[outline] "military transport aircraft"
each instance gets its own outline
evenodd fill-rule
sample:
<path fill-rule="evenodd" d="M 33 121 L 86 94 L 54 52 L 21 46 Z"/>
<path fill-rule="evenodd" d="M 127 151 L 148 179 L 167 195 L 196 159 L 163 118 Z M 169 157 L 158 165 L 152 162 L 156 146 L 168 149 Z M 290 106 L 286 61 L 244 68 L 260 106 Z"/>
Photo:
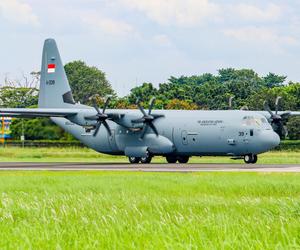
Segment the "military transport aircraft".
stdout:
<path fill-rule="evenodd" d="M 48 117 L 54 122 L 89 147 L 99 152 L 115 155 L 126 155 L 131 163 L 150 163 L 153 156 L 161 155 L 166 157 L 168 163 L 187 163 L 190 156 L 229 156 L 233 158 L 244 158 L 245 163 L 256 163 L 258 154 L 265 152 L 279 145 L 281 139 L 273 130 L 264 115 L 250 111 L 233 110 L 221 111 L 195 111 L 173 110 L 153 110 L 155 98 L 151 100 L 147 111 L 143 108 L 139 100 L 137 102 L 138 110 L 113 110 L 107 109 L 110 100 L 108 98 L 102 110 L 94 102 L 94 107 L 75 103 L 57 47 L 55 40 L 47 39 L 44 44 L 41 71 L 41 75 L 38 108 L 34 109 L 18 108 L 0 108 L 0 115 L 23 118 Z"/>

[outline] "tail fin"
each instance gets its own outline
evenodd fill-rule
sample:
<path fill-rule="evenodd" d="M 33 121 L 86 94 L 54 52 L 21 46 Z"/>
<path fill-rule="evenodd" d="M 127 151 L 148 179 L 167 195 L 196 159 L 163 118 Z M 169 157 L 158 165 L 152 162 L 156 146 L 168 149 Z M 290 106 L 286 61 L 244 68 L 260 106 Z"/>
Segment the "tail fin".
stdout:
<path fill-rule="evenodd" d="M 38 104 L 39 108 L 71 108 L 75 104 L 69 84 L 62 62 L 57 47 L 56 43 L 54 39 L 47 39 L 44 43 L 42 60 L 41 73 L 40 85 L 39 100 Z"/>

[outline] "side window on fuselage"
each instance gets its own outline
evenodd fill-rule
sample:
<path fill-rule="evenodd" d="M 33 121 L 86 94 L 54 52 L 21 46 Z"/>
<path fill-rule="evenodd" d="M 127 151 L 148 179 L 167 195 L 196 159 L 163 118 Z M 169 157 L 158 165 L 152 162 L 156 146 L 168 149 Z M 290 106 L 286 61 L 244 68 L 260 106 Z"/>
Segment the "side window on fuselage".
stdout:
<path fill-rule="evenodd" d="M 254 134 L 254 130 L 252 129 L 250 129 L 250 136 L 253 136 Z"/>

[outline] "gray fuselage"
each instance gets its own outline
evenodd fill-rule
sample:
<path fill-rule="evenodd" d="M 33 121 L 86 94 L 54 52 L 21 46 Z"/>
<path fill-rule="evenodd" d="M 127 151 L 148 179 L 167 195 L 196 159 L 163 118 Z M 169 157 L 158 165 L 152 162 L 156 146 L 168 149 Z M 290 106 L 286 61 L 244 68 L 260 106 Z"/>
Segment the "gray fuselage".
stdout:
<path fill-rule="evenodd" d="M 249 154 L 257 154 L 265 152 L 277 146 L 280 142 L 278 135 L 273 131 L 270 125 L 262 115 L 249 111 L 194 111 L 172 110 L 154 110 L 153 113 L 158 114 L 163 114 L 164 117 L 157 119 L 154 123 L 159 133 L 157 137 L 149 127 L 145 138 L 140 139 L 140 130 L 133 130 L 120 125 L 112 121 L 107 121 L 112 131 L 111 137 L 107 132 L 103 126 L 95 137 L 83 127 L 75 124 L 64 118 L 51 118 L 54 122 L 89 147 L 99 152 L 110 154 L 143 156 L 143 149 L 153 151 L 152 154 L 157 155 L 165 155 L 170 154 L 196 156 L 204 156 L 208 155 L 217 156 L 241 156 Z M 138 118 L 141 116 L 139 110 L 108 110 L 107 112 L 124 113 L 125 117 Z M 95 114 L 94 109 L 85 109 L 85 113 Z"/>

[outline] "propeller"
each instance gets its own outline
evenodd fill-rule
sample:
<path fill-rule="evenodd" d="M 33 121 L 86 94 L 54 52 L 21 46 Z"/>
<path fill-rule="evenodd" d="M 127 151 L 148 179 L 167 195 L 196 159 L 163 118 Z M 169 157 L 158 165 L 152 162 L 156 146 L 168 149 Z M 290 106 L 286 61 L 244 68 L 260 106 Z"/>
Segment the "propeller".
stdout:
<path fill-rule="evenodd" d="M 264 101 L 264 109 L 270 114 L 272 121 L 281 121 L 282 119 L 283 118 L 279 115 L 278 114 L 278 104 L 277 102 L 276 109 L 274 114 L 272 110 L 271 110 L 267 101 Z"/>
<path fill-rule="evenodd" d="M 231 110 L 232 110 L 232 106 L 233 102 L 231 101 L 236 97 L 234 96 L 230 96 L 228 102 L 228 109 Z M 245 105 L 241 107 L 240 110 L 249 110 L 248 106 Z"/>
<path fill-rule="evenodd" d="M 142 133 L 140 137 L 140 139 L 143 139 L 149 127 L 151 128 L 156 135 L 157 137 L 159 134 L 154 124 L 153 125 L 154 120 L 155 120 L 159 118 L 164 117 L 164 115 L 158 114 L 152 114 L 152 110 L 154 106 L 156 98 L 153 97 L 150 101 L 149 104 L 149 108 L 148 113 L 146 113 L 140 102 L 140 101 L 139 97 L 136 102 L 136 104 L 143 115 L 143 117 L 138 119 L 133 120 L 130 122 L 135 123 L 143 123 Z"/>
<path fill-rule="evenodd" d="M 244 105 L 246 106 L 243 106 L 239 109 L 242 110 L 249 110 L 248 106 Z"/>
<path fill-rule="evenodd" d="M 229 98 L 228 109 L 231 110 L 232 108 L 232 101 L 234 98 L 234 96 L 230 96 Z"/>
<path fill-rule="evenodd" d="M 283 97 L 279 96 L 276 98 L 275 105 L 275 113 L 271 110 L 267 101 L 264 101 L 264 108 L 270 115 L 271 124 L 275 132 L 277 132 L 280 137 L 283 138 L 287 135 L 287 128 L 286 130 L 285 123 L 287 118 L 290 114 L 290 112 L 286 112 L 282 114 L 278 114 L 279 108 L 279 102 L 281 98 Z"/>
<path fill-rule="evenodd" d="M 103 107 L 102 113 L 98 107 L 95 99 L 93 99 L 93 106 L 95 109 L 97 113 L 96 115 L 90 116 L 85 117 L 85 119 L 90 120 L 97 121 L 95 126 L 95 130 L 93 134 L 94 138 L 98 133 L 102 124 L 106 129 L 109 135 L 111 136 L 112 134 L 111 130 L 107 122 L 106 121 L 107 119 L 111 119 L 112 117 L 111 118 L 110 114 L 106 114 L 105 112 L 107 108 L 111 98 L 109 97 L 108 97 Z"/>
<path fill-rule="evenodd" d="M 282 100 L 282 97 L 281 96 L 277 96 L 276 100 L 275 101 L 275 112 L 277 116 L 279 108 L 279 102 L 281 98 Z"/>

